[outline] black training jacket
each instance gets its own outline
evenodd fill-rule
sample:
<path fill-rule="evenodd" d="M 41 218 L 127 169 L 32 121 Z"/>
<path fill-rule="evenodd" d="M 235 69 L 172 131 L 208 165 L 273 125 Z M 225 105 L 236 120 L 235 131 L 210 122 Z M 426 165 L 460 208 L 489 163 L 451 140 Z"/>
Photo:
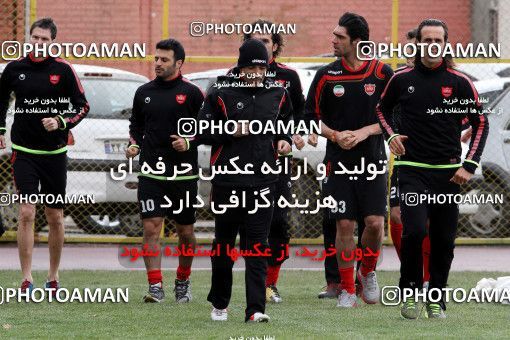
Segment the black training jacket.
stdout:
<path fill-rule="evenodd" d="M 132 114 L 130 120 L 129 132 L 130 136 L 129 146 L 136 146 L 140 148 L 140 166 L 145 162 L 155 171 L 159 156 L 165 165 L 165 174 L 156 176 L 168 177 L 174 175 L 174 165 L 180 170 L 184 169 L 181 164 L 186 163 L 193 165 L 191 172 L 177 176 L 176 179 L 185 179 L 198 174 L 197 151 L 196 139 L 188 138 L 189 150 L 182 152 L 178 152 L 173 148 L 171 135 L 178 135 L 178 123 L 181 118 L 196 120 L 199 110 L 203 102 L 203 94 L 199 88 L 179 74 L 176 78 L 166 81 L 157 78 L 139 87 L 134 96 Z"/>
<path fill-rule="evenodd" d="M 375 109 L 383 90 L 393 73 L 389 66 L 377 60 L 365 61 L 358 70 L 351 69 L 342 58 L 319 69 L 310 87 L 306 101 L 305 114 L 307 120 L 323 121 L 329 128 L 339 131 L 356 130 L 378 122 Z M 348 151 L 328 139 L 325 160 L 336 165 L 339 161 L 346 164 L 358 164 L 362 156 L 369 161 L 378 161 L 386 159 L 383 135 L 372 135 Z"/>
<path fill-rule="evenodd" d="M 228 120 L 237 120 L 260 121 L 264 127 L 267 121 L 273 121 L 277 125 L 276 121 L 281 119 L 284 123 L 288 123 L 292 115 L 292 105 L 288 91 L 274 83 L 270 78 L 264 80 L 264 87 L 251 88 L 234 86 L 238 81 L 232 77 L 220 76 L 214 85 L 209 91 L 204 101 L 204 105 L 199 114 L 199 120 L 207 120 L 211 122 L 222 123 Z M 251 134 L 246 136 L 238 137 L 228 134 L 213 133 L 209 130 L 198 137 L 200 143 L 212 145 L 210 166 L 227 166 L 231 171 L 230 158 L 240 157 L 236 164 L 243 168 L 248 163 L 253 164 L 254 175 L 218 174 L 211 180 L 213 184 L 222 186 L 243 187 L 250 187 L 261 186 L 276 182 L 279 176 L 275 174 L 265 174 L 261 173 L 261 166 L 265 162 L 276 170 L 277 150 L 277 141 L 284 140 L 292 145 L 292 140 L 290 134 L 281 133 Z M 216 87 L 217 83 L 225 86 L 220 88 Z"/>
<path fill-rule="evenodd" d="M 445 61 L 433 69 L 426 68 L 422 63 L 417 62 L 415 68 L 407 68 L 395 74 L 387 85 L 377 109 L 379 121 L 384 134 L 389 143 L 397 134 L 409 136 L 404 143 L 405 153 L 395 164 L 400 165 L 440 168 L 460 166 L 462 152 L 460 138 L 463 125 L 463 119 L 467 116 L 473 131 L 468 153 L 462 165 L 467 171 L 473 173 L 477 167 L 485 144 L 489 129 L 489 123 L 486 116 L 482 111 L 482 106 L 478 100 L 478 94 L 471 80 L 464 74 L 447 66 Z M 400 105 L 400 115 L 398 133 L 392 116 L 396 105 Z"/>
<path fill-rule="evenodd" d="M 12 149 L 29 153 L 48 154 L 65 152 L 68 138 L 68 130 L 74 127 L 85 117 L 89 110 L 89 106 L 79 79 L 72 67 L 68 62 L 60 58 L 49 57 L 41 61 L 35 61 L 30 54 L 28 57 L 13 61 L 7 64 L 0 79 L 0 134 L 4 134 L 6 130 L 6 115 L 9 105 L 9 99 L 12 92 L 15 96 L 15 112 L 11 133 Z M 60 128 L 50 132 L 46 131 L 41 120 L 50 117 L 58 117 Z"/>

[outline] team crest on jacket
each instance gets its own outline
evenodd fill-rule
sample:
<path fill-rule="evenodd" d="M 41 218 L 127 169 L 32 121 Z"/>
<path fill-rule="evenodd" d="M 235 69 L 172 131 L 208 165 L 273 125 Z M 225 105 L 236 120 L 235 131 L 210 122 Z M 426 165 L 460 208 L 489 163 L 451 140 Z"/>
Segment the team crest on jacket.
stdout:
<path fill-rule="evenodd" d="M 344 95 L 345 91 L 345 88 L 341 85 L 337 84 L 339 85 L 334 86 L 333 91 L 333 92 L 336 97 L 340 97 Z"/>
<path fill-rule="evenodd" d="M 365 92 L 370 96 L 374 94 L 376 86 L 375 84 L 365 84 L 364 87 Z"/>
<path fill-rule="evenodd" d="M 443 97 L 447 98 L 450 97 L 453 91 L 453 88 L 448 86 L 442 86 L 441 88 L 441 92 L 443 96 Z"/>
<path fill-rule="evenodd" d="M 186 95 L 184 94 L 177 94 L 176 96 L 176 100 L 179 104 L 183 104 L 186 100 Z"/>
<path fill-rule="evenodd" d="M 275 80 L 275 83 L 279 85 L 281 87 L 286 87 L 286 82 L 285 80 L 279 79 L 280 80 Z"/>
<path fill-rule="evenodd" d="M 51 84 L 55 85 L 59 83 L 60 79 L 60 75 L 50 74 L 49 76 L 49 80 Z"/>

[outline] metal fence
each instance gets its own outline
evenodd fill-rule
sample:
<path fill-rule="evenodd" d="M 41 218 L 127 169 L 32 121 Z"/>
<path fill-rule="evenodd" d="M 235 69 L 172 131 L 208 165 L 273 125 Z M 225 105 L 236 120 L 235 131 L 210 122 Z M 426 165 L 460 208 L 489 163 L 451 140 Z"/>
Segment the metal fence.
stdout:
<path fill-rule="evenodd" d="M 94 194 L 96 204 L 67 206 L 65 210 L 66 241 L 89 242 L 131 242 L 143 233 L 136 200 L 137 177 L 136 170 L 123 181 L 113 180 L 109 169 L 116 169 L 120 162 L 125 162 L 124 152 L 128 139 L 128 122 L 133 96 L 136 88 L 148 80 L 144 75 L 121 73 L 118 69 L 133 69 L 134 65 L 145 74 L 152 72 L 151 57 L 141 60 L 118 60 L 114 62 L 102 60 L 80 60 L 75 68 L 84 86 L 91 109 L 88 117 L 74 129 L 70 137 L 67 193 Z M 510 94 L 505 89 L 510 78 L 510 60 L 467 60 L 457 60 L 458 68 L 472 76 L 481 96 L 490 102 L 485 107 L 493 107 L 494 111 L 490 118 L 491 129 L 482 161 L 482 168 L 473 181 L 463 187 L 463 194 L 470 195 L 478 193 L 502 194 L 504 203 L 484 204 L 464 204 L 460 206 L 459 237 L 476 240 L 491 239 L 497 243 L 508 243 L 510 238 Z M 3 40 L 23 41 L 29 23 L 35 19 L 36 3 L 12 0 L 0 0 L 0 32 Z M 307 175 L 301 177 L 293 183 L 292 191 L 301 199 L 317 199 L 316 192 L 322 190 L 313 170 L 324 159 L 325 143 L 323 139 L 317 148 L 308 145 L 300 152 L 295 152 L 293 170 L 307 162 L 309 166 Z M 322 235 L 322 213 L 305 215 L 293 208 L 290 213 L 291 238 L 308 242 L 319 242 Z M 300 66 L 304 83 L 309 83 L 320 65 L 330 62 L 333 58 L 295 58 L 283 57 L 282 62 L 310 62 Z M 10 144 L 8 140 L 8 149 L 3 152 L 0 162 L 0 193 L 14 193 L 10 167 Z M 11 232 L 1 240 L 14 240 L 18 217 L 16 205 L 1 205 L 0 212 L 4 225 Z M 196 229 L 198 238 L 211 239 L 213 230 L 212 215 L 206 207 L 198 211 Z M 185 62 L 207 65 L 207 69 L 217 69 L 234 64 L 237 58 L 198 57 L 192 56 Z M 42 207 L 38 207 L 35 228 L 42 240 L 46 239 L 48 229 Z M 200 146 L 199 151 L 199 165 L 204 169 L 208 167 L 210 154 L 208 147 Z M 211 76 L 191 75 L 191 80 L 206 90 L 213 80 Z M 207 203 L 211 185 L 206 181 L 199 181 L 199 193 Z M 165 236 L 174 237 L 175 229 L 171 221 L 166 221 Z M 404 61 L 389 58 L 387 62 L 395 68 Z M 109 68 L 97 69 L 92 66 L 104 66 Z M 8 116 L 8 129 L 13 117 Z M 489 39 L 499 39 L 492 34 Z M 399 36 L 393 30 L 392 37 Z M 163 7 L 169 3 L 163 0 Z"/>

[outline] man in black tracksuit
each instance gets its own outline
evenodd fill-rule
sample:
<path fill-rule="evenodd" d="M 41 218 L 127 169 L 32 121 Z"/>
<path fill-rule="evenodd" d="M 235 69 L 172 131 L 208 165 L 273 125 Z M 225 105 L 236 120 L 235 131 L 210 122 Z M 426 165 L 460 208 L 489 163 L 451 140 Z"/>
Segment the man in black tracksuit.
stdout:
<path fill-rule="evenodd" d="M 234 135 L 204 132 L 199 137 L 200 143 L 211 144 L 211 165 L 213 169 L 219 167 L 232 170 L 231 159 L 239 157 L 236 162 L 242 170 L 246 164 L 253 164 L 254 174 L 247 175 L 233 174 L 216 174 L 212 180 L 211 206 L 215 215 L 215 238 L 212 249 L 220 248 L 220 253 L 211 256 L 212 266 L 212 283 L 208 298 L 214 307 L 210 317 L 217 322 L 227 320 L 227 307 L 231 298 L 233 261 L 227 252 L 228 248 L 232 249 L 235 245 L 236 235 L 240 233 L 240 249 L 254 251 L 258 247 L 263 252 L 268 246 L 268 233 L 276 200 L 274 196 L 274 185 L 278 179 L 278 174 L 262 174 L 261 169 L 262 164 L 266 163 L 276 170 L 277 154 L 285 154 L 290 152 L 292 141 L 290 135 L 278 134 L 251 134 L 239 129 Z M 244 86 L 234 86 L 238 81 L 229 77 L 219 77 L 217 83 L 225 86 L 217 89 L 213 87 L 206 97 L 203 108 L 199 114 L 199 119 L 217 123 L 233 120 L 259 121 L 264 125 L 269 121 L 281 120 L 288 122 L 292 114 L 292 105 L 287 91 L 263 76 L 267 68 L 268 56 L 266 48 L 259 40 L 249 39 L 239 49 L 240 53 L 236 72 L 242 79 Z M 245 256 L 246 270 L 245 279 L 247 304 L 245 321 L 266 322 L 270 319 L 265 313 L 265 285 L 267 266 L 266 256 Z M 222 212 L 215 211 L 222 205 L 230 202 L 233 189 L 237 197 L 246 196 L 245 205 L 241 203 Z M 248 213 L 255 208 L 255 199 L 263 203 L 263 195 L 271 204 L 267 207 L 260 207 L 255 213 Z M 257 81 L 247 82 L 248 75 L 257 75 Z"/>
<path fill-rule="evenodd" d="M 47 288 L 58 289 L 59 285 L 58 270 L 64 239 L 63 213 L 67 173 L 67 143 L 69 130 L 76 126 L 87 114 L 89 107 L 80 81 L 70 64 L 61 58 L 38 56 L 31 54 L 26 57 L 11 62 L 5 67 L 0 80 L 0 149 L 5 148 L 6 117 L 11 93 L 15 95 L 15 114 L 11 132 L 12 152 L 12 167 L 14 180 L 17 192 L 24 195 L 42 194 L 48 199 L 44 201 L 46 218 L 49 225 L 48 241 L 50 253 L 50 266 L 46 284 Z M 33 230 L 36 208 L 34 204 L 20 202 L 17 237 L 21 266 L 23 274 L 22 290 L 29 290 L 33 287 L 31 270 L 34 239 Z M 56 37 L 57 29 L 51 17 L 35 21 L 30 30 L 30 43 L 35 44 L 51 43 Z M 50 196 L 61 201 L 56 203 Z"/>
<path fill-rule="evenodd" d="M 458 220 L 458 206 L 453 201 L 443 204 L 416 201 L 417 195 L 459 194 L 461 184 L 465 184 L 472 176 L 479 163 L 489 128 L 487 117 L 482 112 L 476 90 L 467 76 L 451 68 L 451 61 L 440 57 L 434 59 L 426 54 L 422 58 L 417 54 L 414 68 L 405 69 L 395 75 L 387 85 L 377 109 L 379 121 L 385 136 L 388 140 L 391 151 L 401 157 L 395 163 L 398 168 L 401 213 L 403 224 L 403 232 L 401 250 L 401 269 L 400 288 L 421 288 L 423 282 L 422 243 L 426 233 L 427 218 L 430 218 L 429 233 L 431 250 L 430 255 L 430 278 L 429 289 L 446 287 L 449 272 L 454 253 L 454 245 Z M 446 24 L 438 20 L 428 19 L 421 23 L 418 29 L 417 42 L 429 43 L 435 42 L 444 45 L 448 37 Z M 461 145 L 460 140 L 463 118 L 467 115 L 473 130 L 473 135 L 466 158 L 461 164 Z M 402 317 L 414 319 L 420 316 L 414 298 L 404 302 L 401 311 Z M 445 305 L 443 295 L 440 303 L 427 303 L 427 317 L 444 318 Z M 400 105 L 401 116 L 398 133 L 394 132 L 395 126 L 392 116 L 395 105 Z M 466 105 L 452 105 L 447 102 L 474 101 Z"/>
<path fill-rule="evenodd" d="M 267 34 L 252 33 L 244 35 L 244 40 L 252 38 L 261 41 L 266 47 L 270 60 L 267 72 L 271 75 L 272 80 L 279 83 L 288 90 L 292 104 L 293 110 L 293 120 L 297 123 L 303 119 L 304 99 L 301 83 L 298 73 L 293 69 L 281 63 L 275 61 L 281 52 L 284 45 L 283 35 L 279 33 Z M 282 299 L 276 286 L 279 276 L 280 268 L 284 261 L 289 258 L 286 250 L 289 245 L 290 237 L 289 208 L 281 208 L 277 205 L 275 205 L 268 239 L 271 250 L 271 255 L 268 259 L 268 267 L 266 283 L 266 298 L 267 302 L 281 303 Z M 291 171 L 281 173 L 275 187 L 275 196 L 277 199 L 282 196 L 290 201 L 291 197 Z M 292 154 L 280 155 L 279 159 L 284 169 L 291 169 L 292 163 Z M 297 149 L 300 150 L 306 145 L 303 139 L 298 133 L 291 137 Z M 260 25 L 262 28 L 264 24 L 271 25 L 270 21 L 258 20 L 251 25 Z"/>
<path fill-rule="evenodd" d="M 180 119 L 196 119 L 203 100 L 203 94 L 198 87 L 182 77 L 180 69 L 185 58 L 184 47 L 174 39 L 161 40 L 156 46 L 155 65 L 156 79 L 142 86 L 136 91 L 133 103 L 133 110 L 130 122 L 130 142 L 126 153 L 126 157 L 135 157 L 140 151 L 140 164 L 146 164 L 152 169 L 158 171 L 157 163 L 164 164 L 164 173 L 140 173 L 139 178 L 138 198 L 144 229 L 144 241 L 151 249 L 160 247 L 159 240 L 164 218 L 168 217 L 175 220 L 179 239 L 179 247 L 194 248 L 196 243 L 193 228 L 196 219 L 195 208 L 191 205 L 196 204 L 198 172 L 196 140 L 178 136 Z M 144 298 L 144 302 L 161 302 L 164 297 L 163 282 L 161 270 L 161 254 L 157 257 L 144 257 L 149 285 L 149 292 Z M 181 303 L 190 302 L 192 298 L 190 276 L 193 257 L 180 255 L 177 269 L 174 289 L 176 302 Z M 187 172 L 176 174 L 175 170 L 184 172 L 186 164 L 192 166 Z M 168 198 L 172 202 L 171 206 L 166 208 Z M 179 208 L 182 203 L 182 211 L 175 213 Z M 186 203 L 187 195 L 191 201 Z"/>

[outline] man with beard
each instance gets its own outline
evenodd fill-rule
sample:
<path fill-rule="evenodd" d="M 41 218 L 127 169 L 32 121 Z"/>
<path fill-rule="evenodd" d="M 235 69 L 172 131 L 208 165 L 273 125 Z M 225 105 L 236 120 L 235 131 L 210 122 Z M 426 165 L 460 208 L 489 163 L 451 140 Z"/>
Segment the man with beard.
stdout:
<path fill-rule="evenodd" d="M 427 233 L 426 226 L 429 219 L 430 258 L 429 265 L 430 278 L 429 287 L 431 301 L 426 301 L 426 316 L 430 318 L 445 318 L 445 298 L 442 290 L 446 287 L 451 264 L 454 256 L 454 247 L 459 215 L 458 205 L 452 200 L 441 203 L 422 198 L 433 198 L 444 195 L 454 196 L 460 194 L 460 186 L 470 180 L 479 164 L 489 129 L 489 123 L 478 99 L 478 94 L 470 79 L 462 73 L 452 68 L 452 59 L 439 53 L 432 57 L 440 47 L 443 52 L 448 40 L 448 29 L 445 23 L 436 19 L 428 19 L 421 22 L 417 31 L 417 41 L 427 45 L 415 56 L 415 66 L 398 72 L 392 77 L 384 91 L 377 109 L 380 124 L 392 152 L 400 158 L 395 163 L 398 167 L 398 180 L 403 228 L 401 251 L 401 275 L 399 285 L 401 289 L 414 289 L 413 295 L 404 301 L 401 310 L 401 316 L 407 319 L 418 319 L 420 311 L 416 298 L 416 291 L 423 288 L 422 242 Z M 461 163 L 461 133 L 466 115 L 474 133 L 466 157 Z M 400 106 L 400 121 L 397 133 L 393 116 L 396 105 Z M 449 101 L 469 104 L 452 107 Z M 430 110 L 438 111 L 431 115 Z"/>
<path fill-rule="evenodd" d="M 130 140 L 125 157 L 132 158 L 140 153 L 140 164 L 148 165 L 150 169 L 159 169 L 157 163 L 164 162 L 164 175 L 145 173 L 139 174 L 138 201 L 144 228 L 143 243 L 152 250 L 160 250 L 159 239 L 165 216 L 175 220 L 181 249 L 195 249 L 196 241 L 193 228 L 196 220 L 195 210 L 192 206 L 196 202 L 198 171 L 196 140 L 178 137 L 178 121 L 182 118 L 197 118 L 198 112 L 203 102 L 203 94 L 199 88 L 182 77 L 180 69 L 185 59 L 185 52 L 183 46 L 173 38 L 157 42 L 155 56 L 155 65 L 156 79 L 140 87 L 135 94 L 129 130 Z M 163 280 L 161 270 L 161 251 L 157 257 L 144 257 L 149 285 L 149 292 L 144 298 L 144 302 L 160 302 L 164 299 Z M 192 298 L 190 276 L 193 257 L 180 254 L 174 289 L 177 303 L 189 303 Z M 187 165 L 192 166 L 188 173 L 180 174 Z M 177 213 L 173 212 L 182 204 L 182 210 Z M 170 207 L 166 207 L 168 198 L 172 203 Z"/>
<path fill-rule="evenodd" d="M 311 85 L 306 103 L 306 116 L 321 122 L 321 134 L 328 139 L 326 154 L 328 180 L 324 190 L 336 200 L 339 205 L 330 211 L 330 218 L 336 219 L 336 244 L 341 290 L 336 307 L 357 307 L 354 278 L 354 260 L 351 255 L 356 249 L 354 238 L 354 229 L 359 216 L 364 219 L 364 230 L 361 236 L 363 258 L 357 276 L 361 285 L 361 297 L 366 303 L 373 304 L 378 302 L 380 293 L 376 277 L 375 269 L 384 233 L 384 217 L 386 213 L 386 187 L 387 181 L 384 167 L 386 160 L 383 140 L 375 112 L 375 108 L 383 89 L 393 72 L 390 67 L 377 60 L 362 61 L 358 53 L 358 44 L 369 39 L 369 25 L 362 16 L 352 13 L 345 13 L 339 20 L 338 25 L 333 32 L 334 37 L 332 41 L 335 55 L 341 59 L 319 69 Z M 364 167 L 365 162 L 377 167 L 377 175 L 370 177 L 362 170 L 361 176 L 352 176 L 353 171 L 358 172 L 358 166 Z"/>

